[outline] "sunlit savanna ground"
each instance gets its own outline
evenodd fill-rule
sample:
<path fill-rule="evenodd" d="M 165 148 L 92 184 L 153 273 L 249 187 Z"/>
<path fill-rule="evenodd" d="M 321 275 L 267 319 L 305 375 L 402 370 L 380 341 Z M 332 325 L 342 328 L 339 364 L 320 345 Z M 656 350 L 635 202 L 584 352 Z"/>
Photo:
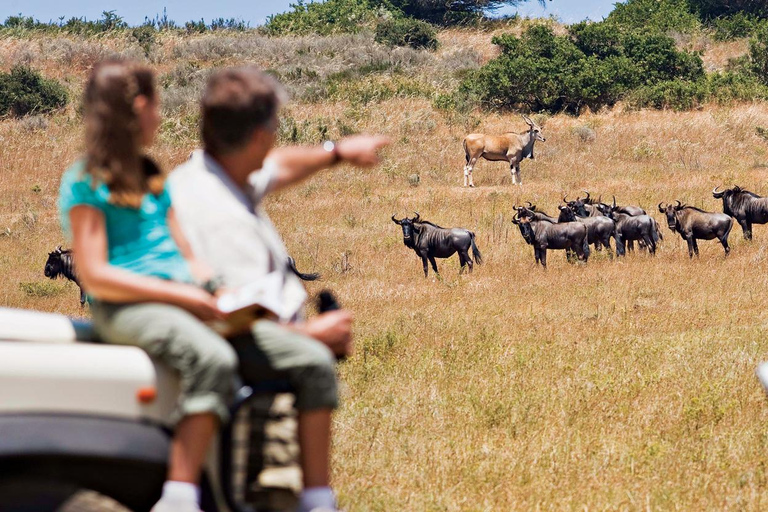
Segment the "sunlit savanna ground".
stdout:
<path fill-rule="evenodd" d="M 727 260 L 717 242 L 700 242 L 701 258 L 689 261 L 684 241 L 670 233 L 654 205 L 678 199 L 714 212 L 722 209 L 709 192 L 716 185 L 737 184 L 768 196 L 768 142 L 756 135 L 756 127 L 768 127 L 768 105 L 761 103 L 707 108 L 689 113 L 612 111 L 575 117 L 539 117 L 548 142 L 536 146 L 536 160 L 522 163 L 523 187 L 513 187 L 504 164 L 481 161 L 476 168 L 476 189 L 461 189 L 462 137 L 468 130 L 494 132 L 525 127 L 517 115 L 447 114 L 434 109 L 426 97 L 396 97 L 359 106 L 345 101 L 294 104 L 287 111 L 296 121 L 326 119 L 353 123 L 356 130 L 387 133 L 393 140 L 381 168 L 364 171 L 342 167 L 324 173 L 269 201 L 267 208 L 301 270 L 322 272 L 323 282 L 308 285 L 311 293 L 328 286 L 355 315 L 357 354 L 341 367 L 345 403 L 336 417 L 334 481 L 344 507 L 350 510 L 760 510 L 768 507 L 768 402 L 753 374 L 758 361 L 768 358 L 768 227 L 756 226 L 754 242 L 743 242 L 738 225 L 731 231 L 732 254 Z M 55 207 L 59 176 L 79 154 L 81 129 L 74 106 L 38 127 L 26 121 L 0 120 L 0 305 L 88 315 L 79 308 L 74 286 L 46 280 L 42 272 L 47 253 L 62 242 Z M 550 253 L 548 271 L 534 266 L 533 253 L 510 222 L 513 204 L 529 200 L 552 214 L 563 194 L 578 195 L 585 189 L 608 200 L 614 193 L 619 203 L 642 205 L 662 223 L 664 239 L 655 258 L 637 252 L 618 262 L 596 252 L 586 265 L 569 265 L 562 254 Z M 458 276 L 458 258 L 438 261 L 443 278 L 423 277 L 420 260 L 403 245 L 400 230 L 388 218 L 413 213 L 442 225 L 473 229 L 486 262 L 471 275 Z M 193 131 L 175 117 L 164 128 L 155 156 L 168 168 L 183 161 L 195 144 Z M 472 45 L 481 60 L 493 55 L 488 33 L 443 32 L 441 55 Z M 87 65 L 61 66 L 41 52 L 32 61 L 80 90 Z M 0 40 L 6 67 L 25 41 Z M 162 74 L 179 65 L 180 57 L 155 64 Z M 235 63 L 237 59 L 208 60 L 206 65 Z"/>

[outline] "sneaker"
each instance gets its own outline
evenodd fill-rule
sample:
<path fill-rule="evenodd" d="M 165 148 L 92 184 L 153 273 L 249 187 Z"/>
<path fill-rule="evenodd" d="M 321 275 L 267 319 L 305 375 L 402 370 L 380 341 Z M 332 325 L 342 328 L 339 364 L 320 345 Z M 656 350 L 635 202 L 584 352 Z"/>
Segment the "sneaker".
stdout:
<path fill-rule="evenodd" d="M 164 500 L 162 499 L 156 503 L 150 512 L 202 512 L 197 503 L 188 501 Z"/>

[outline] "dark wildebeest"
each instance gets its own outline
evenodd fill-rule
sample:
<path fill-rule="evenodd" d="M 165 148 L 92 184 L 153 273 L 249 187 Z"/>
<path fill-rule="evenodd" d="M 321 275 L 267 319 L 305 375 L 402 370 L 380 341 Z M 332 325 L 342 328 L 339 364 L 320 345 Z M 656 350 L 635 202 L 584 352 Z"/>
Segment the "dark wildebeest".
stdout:
<path fill-rule="evenodd" d="M 585 224 L 578 222 L 555 223 L 545 220 L 537 220 L 532 210 L 524 207 L 516 208 L 517 214 L 511 221 L 518 226 L 525 241 L 534 247 L 535 261 L 546 268 L 547 249 L 572 251 L 576 253 L 579 260 L 586 262 L 591 254 L 587 240 L 587 230 Z"/>
<path fill-rule="evenodd" d="M 615 226 L 614 222 L 610 219 L 604 216 L 583 216 L 577 215 L 575 211 L 567 206 L 559 206 L 560 213 L 558 218 L 558 222 L 581 222 L 587 227 L 587 238 L 589 244 L 594 244 L 595 248 L 600 251 L 603 246 L 611 251 L 610 239 L 614 236 Z"/>
<path fill-rule="evenodd" d="M 58 246 L 54 251 L 49 253 L 44 270 L 44 275 L 52 280 L 62 276 L 76 284 L 80 290 L 80 301 L 81 307 L 85 302 L 85 293 L 78 279 L 74 264 L 74 257 L 72 249 L 62 250 L 62 246 Z"/>
<path fill-rule="evenodd" d="M 620 206 L 616 205 L 616 200 L 614 195 L 612 206 L 605 203 L 599 202 L 595 205 L 602 214 L 610 218 L 610 213 L 612 209 L 616 209 L 619 213 L 623 213 L 635 217 L 648 215 L 642 207 L 632 205 Z M 651 217 L 656 233 L 656 242 L 663 240 L 663 235 L 661 229 L 656 220 Z M 627 240 L 626 249 L 630 251 L 634 251 L 634 240 Z M 640 248 L 642 250 L 647 248 L 644 240 L 641 239 L 637 241 Z"/>
<path fill-rule="evenodd" d="M 633 216 L 629 214 L 622 208 L 616 207 L 614 202 L 614 206 L 609 208 L 607 212 L 609 216 L 616 224 L 614 237 L 616 242 L 616 251 L 618 256 L 625 255 L 626 251 L 625 246 L 629 243 L 635 240 L 642 241 L 651 254 L 655 254 L 656 248 L 656 244 L 659 239 L 659 231 L 657 222 L 648 215 L 643 215 Z"/>
<path fill-rule="evenodd" d="M 748 240 L 752 240 L 752 224 L 764 224 L 768 223 L 768 198 L 759 196 L 738 186 L 733 186 L 735 187 L 718 192 L 716 186 L 713 190 L 713 197 L 717 199 L 722 199 L 723 203 L 723 212 L 736 220 L 742 228 L 744 239 Z"/>
<path fill-rule="evenodd" d="M 697 208 L 681 204 L 678 200 L 676 206 L 668 205 L 664 208 L 660 202 L 658 206 L 660 212 L 666 215 L 668 226 L 671 231 L 678 232 L 687 243 L 690 258 L 695 254 L 699 255 L 697 239 L 710 240 L 717 238 L 723 247 L 727 256 L 730 251 L 727 240 L 733 224 L 733 218 L 723 213 L 715 213 L 707 212 Z"/>
<path fill-rule="evenodd" d="M 520 162 L 525 158 L 534 158 L 533 150 L 536 140 L 544 142 L 546 139 L 542 136 L 540 126 L 526 116 L 522 117 L 530 129 L 520 133 L 508 132 L 501 135 L 469 134 L 464 138 L 463 145 L 465 153 L 464 186 L 474 187 L 472 173 L 477 160 L 482 157 L 490 161 L 505 161 L 509 162 L 513 185 L 519 182 L 522 186 L 522 180 L 520 174 Z"/>
<path fill-rule="evenodd" d="M 434 258 L 447 258 L 458 252 L 461 267 L 460 274 L 464 271 L 465 265 L 469 265 L 469 271 L 473 272 L 473 260 L 469 253 L 470 247 L 476 264 L 482 264 L 482 256 L 475 242 L 475 236 L 474 232 L 461 228 L 443 228 L 427 221 L 421 220 L 419 213 L 415 212 L 416 216 L 410 219 L 406 217 L 398 220 L 392 215 L 392 221 L 402 227 L 404 244 L 415 251 L 422 260 L 425 277 L 428 277 L 428 261 L 430 262 L 435 273 L 440 275 Z"/>
<path fill-rule="evenodd" d="M 297 269 L 295 261 L 292 257 L 288 257 L 288 266 L 289 270 L 302 280 L 307 281 L 314 281 L 320 279 L 320 273 L 302 273 Z"/>

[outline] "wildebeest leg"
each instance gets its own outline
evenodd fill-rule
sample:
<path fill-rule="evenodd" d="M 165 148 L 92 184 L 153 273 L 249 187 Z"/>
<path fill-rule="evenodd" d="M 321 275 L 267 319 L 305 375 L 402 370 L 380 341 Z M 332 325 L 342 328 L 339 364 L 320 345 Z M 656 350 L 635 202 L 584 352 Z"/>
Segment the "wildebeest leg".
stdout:
<path fill-rule="evenodd" d="M 699 256 L 699 251 L 696 239 L 693 237 L 691 238 L 694 252 L 697 257 Z"/>
<path fill-rule="evenodd" d="M 423 272 L 424 270 L 425 277 L 428 277 L 428 263 L 427 258 L 426 256 L 422 256 L 423 268 Z"/>
<path fill-rule="evenodd" d="M 634 250 L 634 240 L 627 240 L 626 246 L 628 251 L 633 252 Z"/>
<path fill-rule="evenodd" d="M 655 255 L 656 247 L 656 245 L 652 235 L 648 234 L 649 235 L 644 235 L 643 239 L 645 243 L 646 247 L 651 255 Z"/>
<path fill-rule="evenodd" d="M 462 263 L 462 273 L 464 269 L 464 265 L 467 264 L 469 268 L 469 273 L 473 273 L 473 262 L 469 254 L 469 249 L 468 249 L 464 252 L 459 252 L 459 255 L 461 259 Z"/>
<path fill-rule="evenodd" d="M 617 257 L 619 257 L 625 255 L 626 253 L 625 243 L 622 236 L 619 234 L 615 235 L 614 234 L 614 238 L 616 243 L 616 251 Z"/>
<path fill-rule="evenodd" d="M 720 237 L 720 242 L 722 245 L 725 251 L 725 255 L 728 256 L 730 252 L 730 246 L 729 248 L 727 237 L 728 239 L 728 233 L 726 233 L 721 239 Z"/>
<path fill-rule="evenodd" d="M 543 267 L 546 268 L 547 249 L 546 248 L 542 248 L 540 251 L 540 261 Z"/>
<path fill-rule="evenodd" d="M 692 237 L 690 237 L 686 236 L 685 239 L 688 247 L 689 257 L 693 258 L 694 251 Z"/>
<path fill-rule="evenodd" d="M 433 256 L 429 255 L 428 258 L 435 273 L 439 275 L 439 272 L 437 268 L 436 262 Z"/>
<path fill-rule="evenodd" d="M 539 264 L 541 260 L 541 254 L 540 249 L 536 248 L 534 248 L 535 261 L 537 265 L 538 264 Z"/>
<path fill-rule="evenodd" d="M 748 240 L 752 240 L 752 223 L 746 220 L 745 220 L 743 225 L 742 226 L 744 230 L 744 238 Z"/>

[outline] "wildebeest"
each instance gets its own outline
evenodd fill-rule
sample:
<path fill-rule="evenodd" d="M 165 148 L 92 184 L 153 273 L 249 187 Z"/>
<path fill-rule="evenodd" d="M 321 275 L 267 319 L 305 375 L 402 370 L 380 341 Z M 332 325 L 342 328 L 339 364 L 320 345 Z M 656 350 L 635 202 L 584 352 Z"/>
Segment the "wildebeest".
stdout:
<path fill-rule="evenodd" d="M 616 206 L 614 201 L 614 206 L 609 208 L 607 211 L 608 216 L 615 222 L 615 233 L 614 238 L 616 242 L 616 251 L 618 256 L 624 255 L 626 251 L 625 245 L 635 240 L 642 241 L 651 254 L 655 254 L 656 248 L 656 244 L 659 239 L 659 232 L 658 225 L 654 219 L 647 214 L 634 216 L 629 214 L 622 208 Z"/>
<path fill-rule="evenodd" d="M 469 253 L 470 247 L 476 264 L 482 264 L 482 256 L 475 242 L 475 233 L 464 228 L 443 228 L 425 220 L 421 220 L 419 212 L 415 212 L 416 216 L 412 218 L 405 218 L 398 220 L 392 214 L 392 221 L 402 227 L 404 245 L 414 250 L 422 260 L 425 277 L 428 277 L 428 261 L 431 263 L 434 273 L 440 275 L 434 258 L 447 258 L 458 252 L 461 267 L 460 274 L 464 271 L 465 265 L 469 265 L 469 271 L 473 272 L 473 260 Z"/>
<path fill-rule="evenodd" d="M 518 226 L 525 241 L 534 247 L 535 261 L 546 267 L 547 249 L 574 251 L 579 260 L 586 262 L 590 254 L 589 246 L 587 242 L 587 230 L 585 224 L 578 222 L 554 223 L 544 220 L 538 220 L 534 217 L 534 213 L 530 208 L 521 207 L 516 209 L 518 214 L 511 221 Z"/>
<path fill-rule="evenodd" d="M 677 205 L 662 206 L 662 202 L 658 204 L 659 211 L 666 216 L 669 229 L 674 232 L 678 232 L 687 243 L 690 258 L 695 254 L 699 255 L 697 239 L 710 240 L 717 238 L 723 247 L 727 256 L 729 254 L 728 237 L 733 224 L 733 218 L 723 213 L 717 213 L 707 212 L 701 209 L 681 204 L 680 200 L 676 201 Z"/>
<path fill-rule="evenodd" d="M 733 188 L 717 192 L 718 186 L 713 189 L 713 197 L 717 199 L 722 199 L 723 203 L 723 213 L 732 217 L 737 221 L 742 228 L 744 239 L 748 240 L 752 240 L 752 224 L 763 224 L 768 223 L 768 197 L 763 197 L 734 185 Z"/>
<path fill-rule="evenodd" d="M 490 161 L 508 161 L 513 182 L 522 185 L 522 180 L 520 174 L 520 162 L 527 157 L 533 159 L 534 144 L 537 140 L 545 143 L 546 140 L 541 133 L 541 127 L 528 117 L 523 115 L 523 118 L 530 129 L 520 133 L 510 132 L 499 135 L 489 135 L 476 133 L 467 135 L 462 142 L 465 153 L 464 186 L 474 187 L 472 172 L 478 159 L 482 157 Z"/>
<path fill-rule="evenodd" d="M 80 301 L 81 307 L 85 302 L 85 293 L 80 283 L 75 269 L 73 253 L 71 249 L 62 250 L 62 246 L 60 244 L 54 251 L 49 253 L 44 270 L 44 275 L 52 280 L 62 276 L 76 284 L 80 290 Z"/>
<path fill-rule="evenodd" d="M 622 206 L 617 206 L 615 196 L 613 196 L 613 204 L 609 205 L 598 201 L 595 205 L 600 212 L 607 217 L 611 217 L 611 211 L 615 209 L 616 211 L 635 217 L 647 215 L 646 211 L 642 207 L 630 205 Z M 661 229 L 656 221 L 651 216 L 656 233 L 656 242 L 663 240 L 663 235 Z M 634 251 L 634 240 L 631 239 L 626 241 L 626 249 L 630 251 Z M 644 249 L 647 247 L 644 240 L 640 239 L 638 242 L 640 249 Z"/>
<path fill-rule="evenodd" d="M 587 234 L 588 244 L 593 244 L 597 250 L 601 250 L 601 246 L 611 250 L 610 240 L 614 235 L 615 225 L 612 220 L 602 215 L 596 216 L 585 216 L 577 215 L 573 209 L 567 205 L 559 207 L 560 213 L 558 218 L 558 222 L 581 222 L 587 227 Z"/>

